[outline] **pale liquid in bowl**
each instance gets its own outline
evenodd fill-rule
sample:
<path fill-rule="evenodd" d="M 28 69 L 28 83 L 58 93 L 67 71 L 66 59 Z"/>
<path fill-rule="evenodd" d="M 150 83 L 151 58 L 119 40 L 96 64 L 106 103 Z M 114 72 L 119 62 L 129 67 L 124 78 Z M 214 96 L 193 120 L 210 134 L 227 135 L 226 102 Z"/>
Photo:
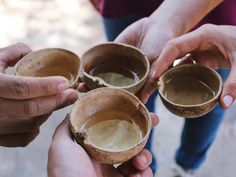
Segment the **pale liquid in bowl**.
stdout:
<path fill-rule="evenodd" d="M 191 105 L 200 104 L 210 100 L 211 99 L 215 96 L 215 92 L 208 86 L 205 83 L 198 79 L 193 77 L 187 76 L 183 76 L 181 77 L 168 80 L 165 84 L 164 92 L 164 96 L 169 100 L 174 103 L 182 105 Z"/>
<path fill-rule="evenodd" d="M 104 120 L 99 122 L 93 123 L 92 124 L 89 120 L 84 126 L 84 130 L 88 137 L 90 142 L 94 145 L 102 149 L 109 151 L 119 151 L 126 150 L 132 147 L 138 143 L 141 139 L 142 137 L 142 133 L 140 129 L 136 124 L 136 123 L 131 120 L 119 119 L 111 119 L 109 120 Z"/>
<path fill-rule="evenodd" d="M 72 72 L 65 68 L 56 66 L 51 66 L 49 67 L 45 67 L 41 69 L 36 72 L 35 72 L 33 76 L 36 77 L 41 77 L 56 76 L 62 76 L 68 79 L 69 83 L 72 83 L 74 81 L 74 77 L 72 73 Z"/>
<path fill-rule="evenodd" d="M 107 83 L 114 86 L 125 86 L 133 84 L 139 81 L 140 80 L 137 74 L 130 70 L 131 69 L 125 68 L 114 68 L 112 69 L 107 67 L 103 65 L 96 67 L 90 71 L 90 73 L 93 77 L 94 76 L 98 77 L 102 79 Z"/>

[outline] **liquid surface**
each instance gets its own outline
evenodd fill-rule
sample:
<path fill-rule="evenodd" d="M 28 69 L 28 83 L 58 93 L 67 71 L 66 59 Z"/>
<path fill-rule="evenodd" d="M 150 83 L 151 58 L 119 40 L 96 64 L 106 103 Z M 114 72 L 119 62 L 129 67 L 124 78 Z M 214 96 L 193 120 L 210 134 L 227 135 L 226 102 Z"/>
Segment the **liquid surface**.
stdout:
<path fill-rule="evenodd" d="M 165 84 L 164 92 L 164 96 L 169 100 L 175 103 L 183 105 L 191 105 L 203 103 L 213 98 L 215 95 L 214 91 L 209 88 L 206 84 L 199 80 L 195 78 L 187 76 L 182 77 L 168 80 Z"/>
<path fill-rule="evenodd" d="M 72 73 L 68 70 L 62 67 L 50 66 L 52 67 L 46 67 L 39 70 L 32 76 L 36 77 L 40 77 L 55 76 L 62 76 L 68 79 L 71 84 L 74 80 L 74 77 Z"/>
<path fill-rule="evenodd" d="M 109 120 L 104 120 L 88 126 L 85 125 L 85 130 L 84 130 L 88 136 L 91 143 L 105 150 L 114 151 L 120 151 L 125 150 L 130 148 L 139 142 L 142 137 L 142 134 L 139 128 L 134 122 L 125 120 L 117 119 L 113 119 Z M 87 124 L 90 124 L 88 120 Z"/>
<path fill-rule="evenodd" d="M 93 77 L 94 76 L 98 77 L 102 79 L 107 83 L 111 85 L 118 86 L 125 86 L 133 84 L 139 81 L 139 78 L 136 73 L 135 73 L 127 68 L 113 68 L 113 69 L 105 67 L 104 65 L 100 66 L 99 66 L 91 70 L 90 73 Z"/>

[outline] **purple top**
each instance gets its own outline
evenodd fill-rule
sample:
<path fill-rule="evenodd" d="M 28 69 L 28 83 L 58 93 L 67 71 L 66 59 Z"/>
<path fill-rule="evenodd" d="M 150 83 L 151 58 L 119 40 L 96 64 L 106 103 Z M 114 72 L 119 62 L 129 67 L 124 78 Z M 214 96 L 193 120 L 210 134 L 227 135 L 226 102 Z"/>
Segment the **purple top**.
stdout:
<path fill-rule="evenodd" d="M 131 14 L 138 14 L 146 16 L 148 16 L 164 1 L 162 0 L 100 0 L 100 10 L 103 17 L 107 17 L 107 18 L 123 16 Z M 201 24 L 206 23 L 211 23 L 219 25 L 227 24 L 228 25 L 236 25 L 236 0 L 225 0 L 216 8 L 202 20 Z"/>

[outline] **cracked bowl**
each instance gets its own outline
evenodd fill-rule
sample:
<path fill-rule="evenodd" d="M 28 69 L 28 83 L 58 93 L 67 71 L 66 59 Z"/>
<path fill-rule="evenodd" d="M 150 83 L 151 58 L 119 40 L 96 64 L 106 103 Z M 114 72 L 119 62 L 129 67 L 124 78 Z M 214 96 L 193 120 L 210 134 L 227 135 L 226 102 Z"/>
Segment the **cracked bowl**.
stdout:
<path fill-rule="evenodd" d="M 134 94 L 138 92 L 144 84 L 147 79 L 150 67 L 148 59 L 140 50 L 134 47 L 127 45 L 118 43 L 114 43 L 110 42 L 111 43 L 106 43 L 98 45 L 94 47 L 89 50 L 82 56 L 83 74 L 83 79 L 87 86 L 91 89 L 102 87 L 107 87 L 118 88 L 123 89 L 129 91 Z"/>
<path fill-rule="evenodd" d="M 75 139 L 79 144 L 83 146 L 90 156 L 102 163 L 109 164 L 117 164 L 122 163 L 130 159 L 139 153 L 144 147 L 147 141 L 151 127 L 151 122 L 148 111 L 144 105 L 134 95 L 127 91 L 121 89 L 104 87 L 105 88 L 99 88 L 89 92 L 76 102 L 74 107 L 70 115 L 70 128 Z"/>
<path fill-rule="evenodd" d="M 163 103 L 168 110 L 176 115 L 187 118 L 194 118 L 202 116 L 209 112 L 214 108 L 217 103 L 222 90 L 222 80 L 219 74 L 214 70 L 204 66 L 197 64 L 184 64 L 172 68 L 165 72 L 159 79 L 158 85 L 159 93 L 161 99 Z"/>

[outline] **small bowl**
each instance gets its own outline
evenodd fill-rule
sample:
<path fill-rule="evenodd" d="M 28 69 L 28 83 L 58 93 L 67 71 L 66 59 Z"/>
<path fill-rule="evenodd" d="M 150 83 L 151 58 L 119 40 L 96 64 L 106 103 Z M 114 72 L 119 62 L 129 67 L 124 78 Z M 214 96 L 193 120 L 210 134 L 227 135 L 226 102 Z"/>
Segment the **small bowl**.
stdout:
<path fill-rule="evenodd" d="M 83 72 L 83 79 L 87 86 L 91 89 L 102 87 L 107 87 L 118 88 L 123 89 L 129 91 L 134 94 L 138 92 L 144 84 L 147 78 L 149 71 L 150 65 L 147 57 L 138 49 L 132 46 L 127 45 L 118 43 L 114 43 L 110 42 L 111 43 L 106 43 L 98 45 L 92 48 L 85 53 L 82 57 L 82 63 L 84 71 Z"/>
<path fill-rule="evenodd" d="M 151 127 L 151 120 L 147 109 L 139 100 L 139 99 L 129 92 L 121 89 L 104 87 L 106 88 L 99 88 L 89 92 L 76 102 L 74 107 L 70 115 L 70 128 L 75 139 L 88 152 L 90 156 L 102 163 L 109 164 L 117 164 L 122 163 L 130 159 L 139 153 L 144 147 L 147 141 Z"/>
<path fill-rule="evenodd" d="M 219 74 L 214 70 L 204 66 L 197 64 L 184 64 L 172 68 L 165 72 L 159 79 L 158 85 L 159 89 L 159 94 L 162 101 L 165 106 L 168 110 L 176 115 L 187 118 L 195 118 L 204 115 L 213 109 L 217 103 L 222 90 L 222 80 Z"/>
<path fill-rule="evenodd" d="M 43 49 L 36 51 L 32 52 L 25 56 L 16 64 L 15 69 L 16 75 L 21 76 L 39 77 L 58 76 L 62 76 L 68 79 L 69 83 L 70 83 L 70 87 L 75 87 L 76 84 L 79 77 L 80 60 L 78 56 L 75 54 L 69 51 L 64 49 L 54 48 L 45 48 L 47 49 Z"/>

